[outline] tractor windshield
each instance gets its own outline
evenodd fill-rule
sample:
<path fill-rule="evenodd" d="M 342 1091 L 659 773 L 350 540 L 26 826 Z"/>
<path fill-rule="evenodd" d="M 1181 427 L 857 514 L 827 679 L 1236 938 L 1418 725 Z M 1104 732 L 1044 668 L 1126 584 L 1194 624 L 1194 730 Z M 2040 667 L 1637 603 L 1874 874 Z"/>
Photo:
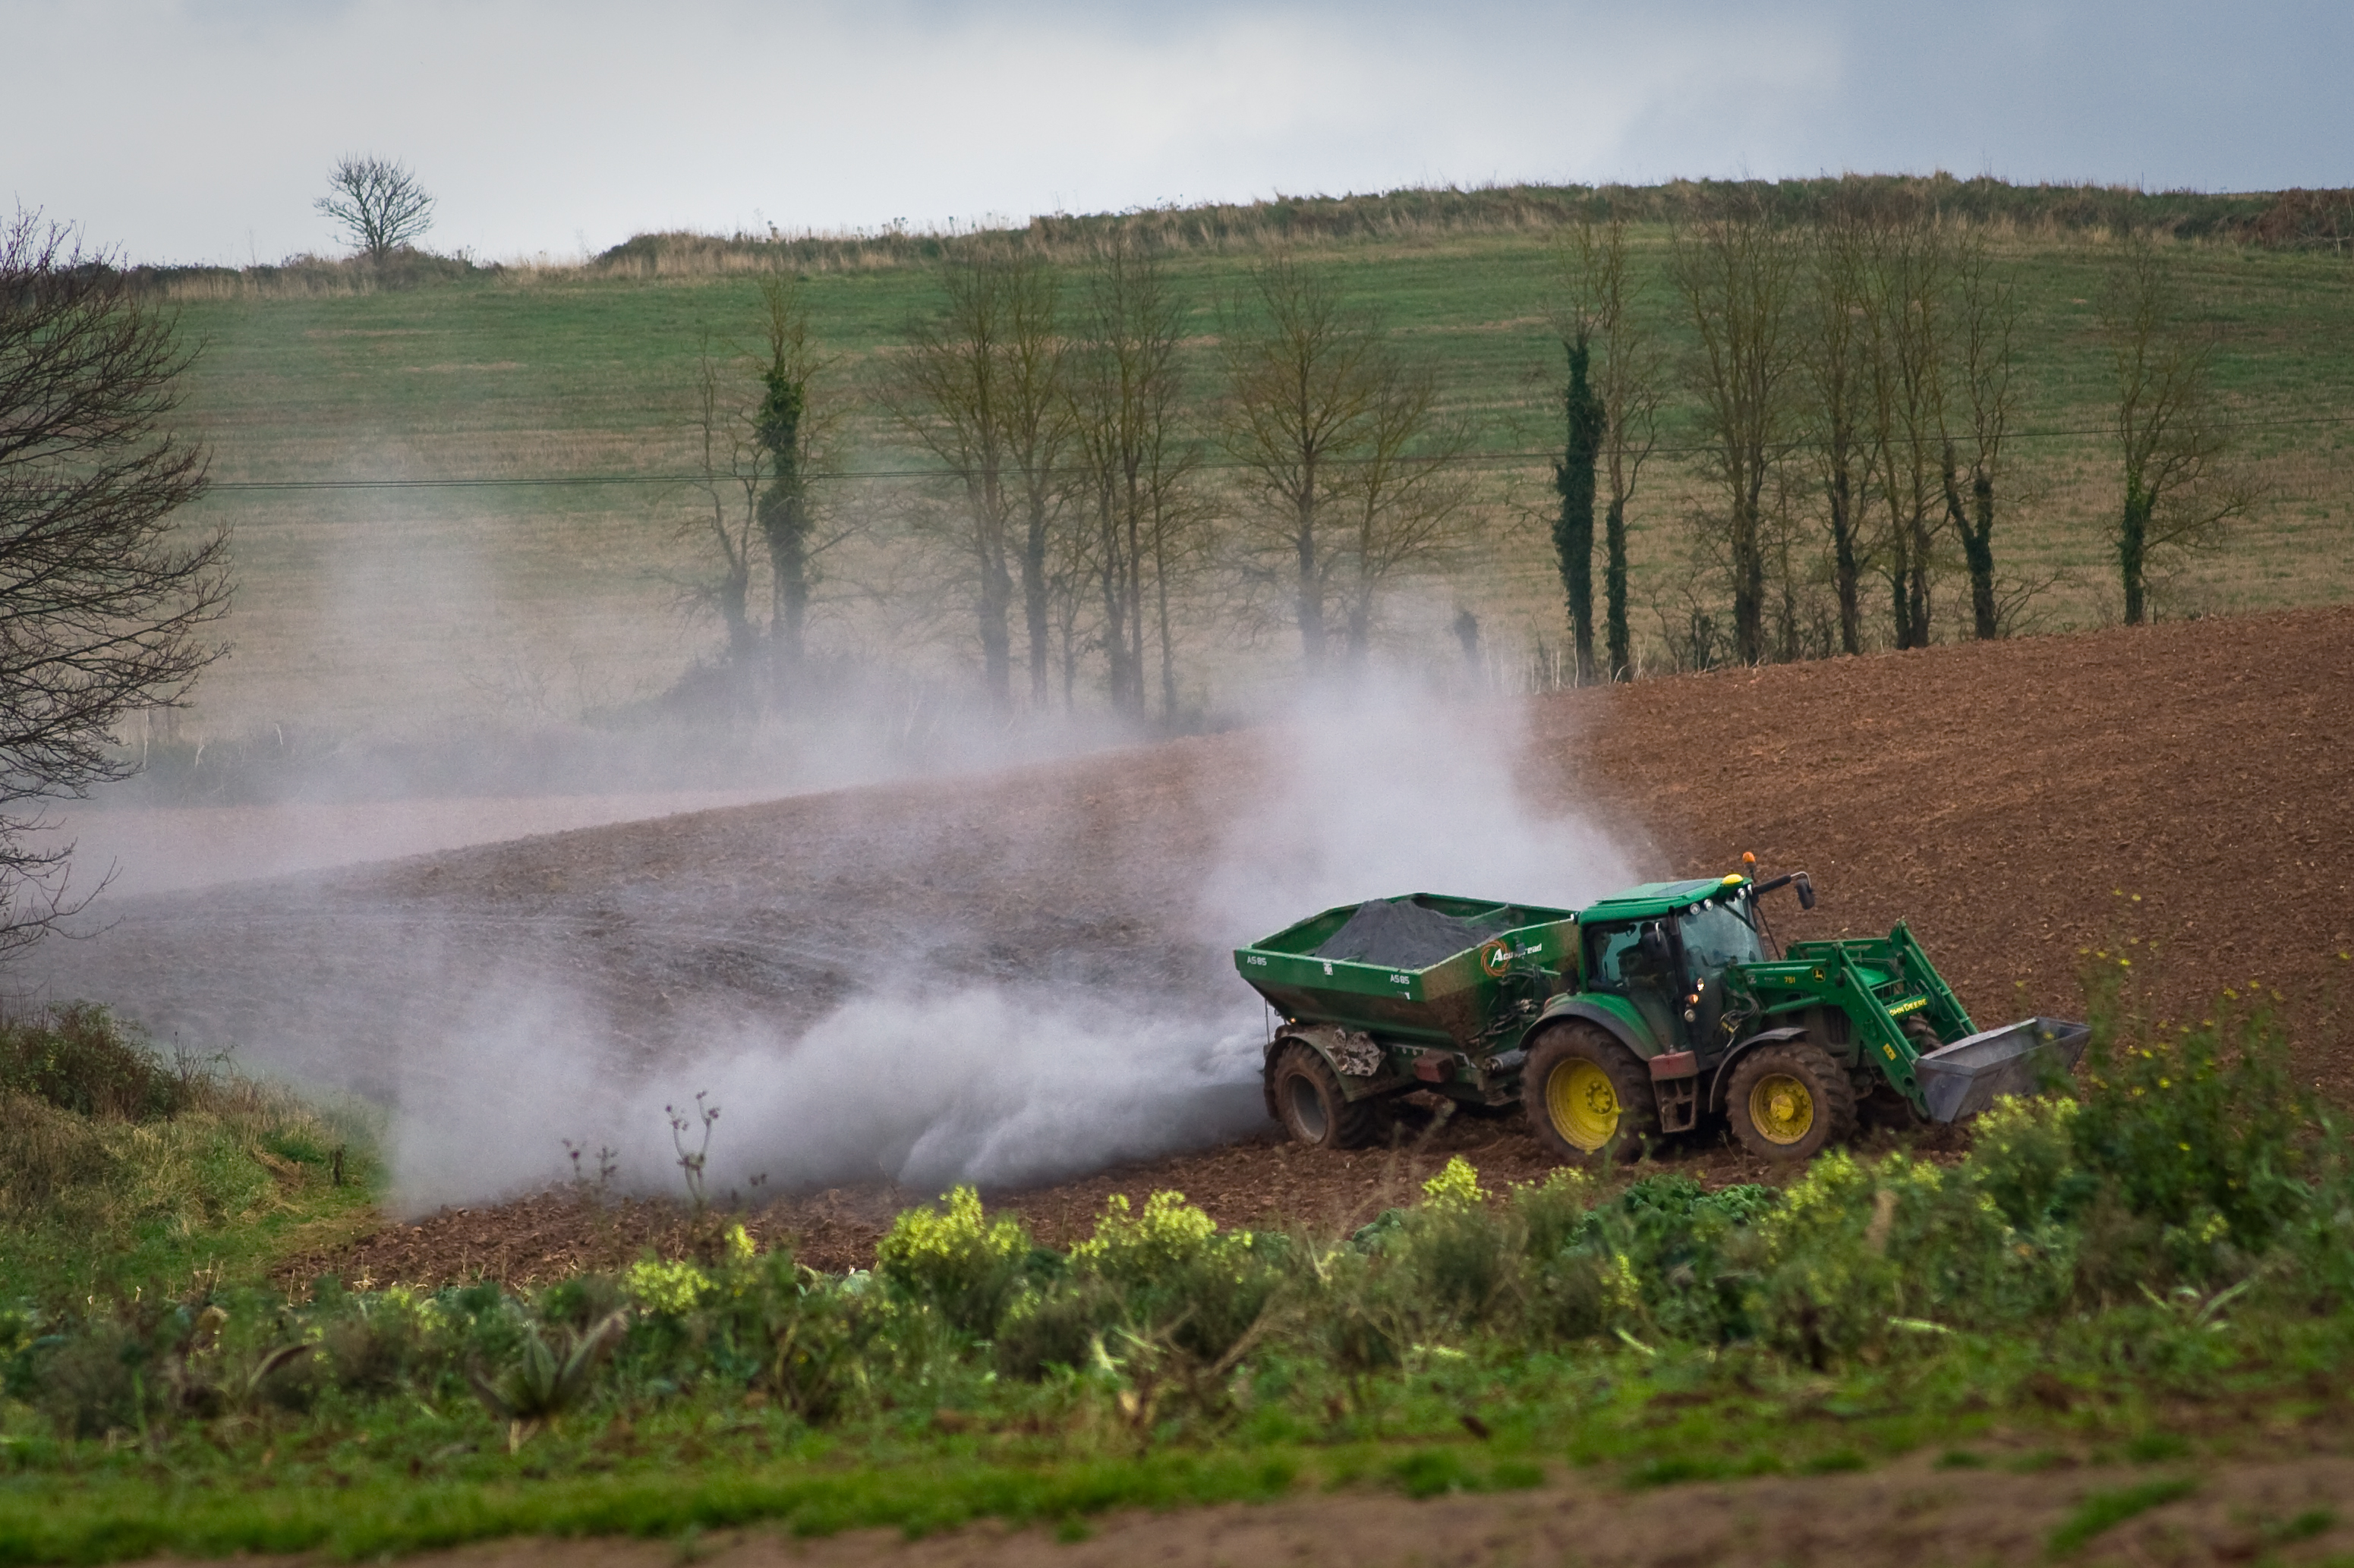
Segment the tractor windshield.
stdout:
<path fill-rule="evenodd" d="M 1713 976 L 1731 964 L 1760 962 L 1766 958 L 1761 939 L 1747 913 L 1747 898 L 1734 898 L 1688 908 L 1681 917 L 1681 931 L 1688 965 L 1697 974 Z"/>

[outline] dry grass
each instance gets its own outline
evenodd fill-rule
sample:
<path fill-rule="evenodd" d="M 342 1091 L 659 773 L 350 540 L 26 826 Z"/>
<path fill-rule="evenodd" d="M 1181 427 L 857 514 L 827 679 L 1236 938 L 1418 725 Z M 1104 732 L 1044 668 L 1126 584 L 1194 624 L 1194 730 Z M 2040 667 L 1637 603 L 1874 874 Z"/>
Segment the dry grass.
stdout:
<path fill-rule="evenodd" d="M 716 276 L 775 270 L 860 271 L 933 261 L 961 238 L 1012 243 L 1057 260 L 1079 260 L 1108 238 L 1121 237 L 1165 252 L 1223 255 L 1372 243 L 1413 245 L 1473 235 L 1549 235 L 1580 217 L 1617 217 L 1650 226 L 1674 224 L 1736 193 L 1796 218 L 1815 211 L 1834 189 L 1863 187 L 1882 199 L 1918 198 L 2005 238 L 2104 237 L 2124 228 L 2152 228 L 2182 238 L 2209 238 L 2291 245 L 2307 242 L 2309 193 L 2197 194 L 2088 185 L 2015 186 L 1991 179 L 1961 180 L 1941 175 L 1764 182 L 1672 181 L 1655 185 L 1416 187 L 1371 195 L 1283 196 L 1253 203 L 1146 207 L 1108 214 L 1038 216 L 1026 223 L 962 234 L 888 228 L 870 233 L 712 235 L 678 231 L 642 234 L 583 264 L 588 273 L 632 278 Z"/>
<path fill-rule="evenodd" d="M 960 242 L 1011 243 L 1062 261 L 1080 260 L 1108 238 L 1122 237 L 1166 252 L 1218 256 L 1370 243 L 1415 245 L 1469 236 L 1548 235 L 1584 216 L 1657 226 L 1679 222 L 1736 193 L 1795 217 L 1814 211 L 1835 188 L 1865 187 L 1882 198 L 1919 198 L 2000 237 L 2040 239 L 2102 238 L 2125 228 L 2152 228 L 2180 238 L 2216 238 L 2290 248 L 2339 248 L 2354 196 L 2345 192 L 2224 193 L 2158 192 L 2090 184 L 2023 186 L 1940 174 L 1929 176 L 1854 176 L 1773 182 L 1670 181 L 1657 185 L 1428 186 L 1365 195 L 1279 196 L 1256 203 L 1149 207 L 1117 213 L 1039 215 L 1023 223 L 977 229 L 915 230 L 899 224 L 871 231 L 709 234 L 680 230 L 642 233 L 599 254 L 568 260 L 540 255 L 480 267 L 467 252 L 448 258 L 409 251 L 385 264 L 304 254 L 270 265 L 141 269 L 167 297 L 187 301 L 348 298 L 494 274 L 511 282 L 709 278 L 774 272 L 858 273 L 929 264 Z"/>

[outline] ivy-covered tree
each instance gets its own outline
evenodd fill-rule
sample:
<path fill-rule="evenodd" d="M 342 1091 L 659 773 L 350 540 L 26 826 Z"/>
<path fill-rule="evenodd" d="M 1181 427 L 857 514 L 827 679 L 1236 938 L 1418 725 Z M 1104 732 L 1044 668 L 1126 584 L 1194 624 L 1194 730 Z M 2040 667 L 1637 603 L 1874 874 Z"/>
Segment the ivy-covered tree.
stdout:
<path fill-rule="evenodd" d="M 1563 458 L 1554 464 L 1554 488 L 1561 502 L 1553 530 L 1558 567 L 1566 596 L 1576 683 L 1590 684 L 1596 676 L 1592 571 L 1594 550 L 1597 459 L 1607 423 L 1605 408 L 1590 385 L 1591 342 L 1584 322 L 1564 344 L 1570 374 L 1564 396 L 1567 436 Z"/>

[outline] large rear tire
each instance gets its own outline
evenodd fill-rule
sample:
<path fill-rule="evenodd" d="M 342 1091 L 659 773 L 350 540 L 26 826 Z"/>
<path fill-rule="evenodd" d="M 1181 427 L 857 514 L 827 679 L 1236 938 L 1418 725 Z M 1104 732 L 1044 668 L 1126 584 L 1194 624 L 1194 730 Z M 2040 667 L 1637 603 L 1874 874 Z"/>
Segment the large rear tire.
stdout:
<path fill-rule="evenodd" d="M 1314 1148 L 1336 1150 L 1358 1147 L 1370 1140 L 1380 1122 L 1380 1113 L 1373 1101 L 1346 1099 L 1336 1075 L 1321 1054 L 1311 1047 L 1295 1041 L 1282 1047 L 1269 1069 L 1269 1097 L 1279 1120 L 1294 1141 Z"/>
<path fill-rule="evenodd" d="M 1755 1155 L 1779 1161 L 1802 1160 L 1852 1136 L 1858 1124 L 1857 1097 L 1847 1075 L 1819 1047 L 1802 1040 L 1758 1048 L 1739 1060 L 1728 1086 L 1726 1102 L 1734 1136 Z"/>
<path fill-rule="evenodd" d="M 1549 1029 L 1530 1050 L 1522 1081 L 1523 1100 L 1530 1125 L 1540 1144 L 1559 1160 L 1584 1165 L 1633 1154 L 1659 1135 L 1657 1104 L 1647 1069 L 1633 1052 L 1594 1024 L 1575 1023 Z"/>

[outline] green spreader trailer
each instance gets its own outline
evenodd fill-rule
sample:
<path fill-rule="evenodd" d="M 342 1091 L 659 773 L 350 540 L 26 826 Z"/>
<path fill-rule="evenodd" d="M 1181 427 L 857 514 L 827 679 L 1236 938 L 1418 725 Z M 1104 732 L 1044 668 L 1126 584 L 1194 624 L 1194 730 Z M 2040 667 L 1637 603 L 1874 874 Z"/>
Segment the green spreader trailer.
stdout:
<path fill-rule="evenodd" d="M 1803 871 L 1759 882 L 1745 871 L 1720 877 L 1640 884 L 1577 911 L 1421 893 L 1331 908 L 1235 952 L 1237 969 L 1277 1015 L 1265 1053 L 1267 1108 L 1298 1142 L 1337 1149 L 1370 1142 L 1418 1090 L 1490 1113 L 1522 1105 L 1537 1137 L 1563 1159 L 1583 1161 L 1724 1121 L 1745 1147 L 1770 1159 L 1802 1159 L 1851 1134 L 1868 1106 L 1923 1120 L 1953 1121 L 2065 1076 L 2089 1034 L 2084 1024 L 2041 1017 L 1979 1032 L 1903 922 L 1883 937 L 1775 944 L 1759 903 L 1783 887 L 1813 908 L 1813 884 Z"/>

